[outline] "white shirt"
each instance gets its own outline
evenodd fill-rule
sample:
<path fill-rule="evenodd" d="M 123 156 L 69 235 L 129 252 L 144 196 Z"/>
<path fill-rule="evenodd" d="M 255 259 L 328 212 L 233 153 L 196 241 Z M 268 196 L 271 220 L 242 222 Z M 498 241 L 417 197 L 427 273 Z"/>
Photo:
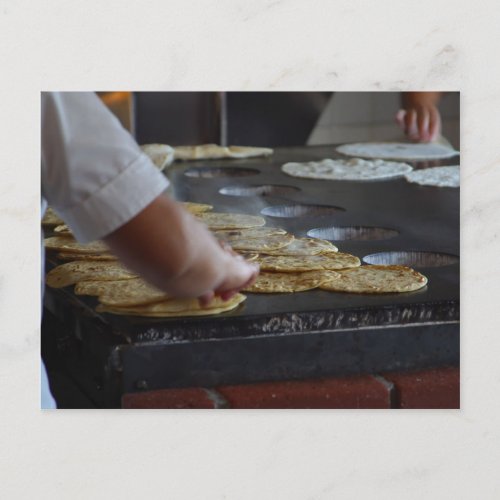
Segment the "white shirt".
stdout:
<path fill-rule="evenodd" d="M 95 94 L 78 92 L 50 93 L 43 92 L 41 105 L 42 201 L 46 200 L 67 223 L 79 241 L 86 242 L 102 238 L 133 218 L 168 187 L 168 181 L 140 149 L 135 141 Z"/>

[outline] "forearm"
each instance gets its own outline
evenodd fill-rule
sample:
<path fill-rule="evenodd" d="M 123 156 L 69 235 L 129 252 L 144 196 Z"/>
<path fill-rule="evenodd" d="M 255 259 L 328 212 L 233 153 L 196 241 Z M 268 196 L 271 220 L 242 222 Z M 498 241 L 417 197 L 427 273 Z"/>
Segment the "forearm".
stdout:
<path fill-rule="evenodd" d="M 104 239 L 112 251 L 130 268 L 138 273 L 154 285 L 177 297 L 197 297 L 209 291 L 217 289 L 234 269 L 234 259 L 221 249 L 216 240 L 202 224 L 176 203 L 165 196 L 160 196 L 129 222 Z"/>

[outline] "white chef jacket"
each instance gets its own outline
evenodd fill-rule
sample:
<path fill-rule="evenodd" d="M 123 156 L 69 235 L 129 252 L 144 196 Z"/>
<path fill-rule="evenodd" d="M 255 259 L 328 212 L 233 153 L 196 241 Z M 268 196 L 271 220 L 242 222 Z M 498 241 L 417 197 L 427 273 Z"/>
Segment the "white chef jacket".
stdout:
<path fill-rule="evenodd" d="M 168 180 L 154 166 L 150 160 L 140 149 L 135 141 L 94 93 L 67 92 L 63 93 L 42 93 L 42 196 L 68 224 L 79 241 L 86 242 L 102 238 L 131 219 L 168 187 Z"/>
<path fill-rule="evenodd" d="M 127 222 L 141 211 L 168 187 L 168 181 L 140 149 L 132 137 L 94 93 L 72 92 L 41 92 L 41 162 L 42 218 L 48 203 L 69 226 L 80 243 L 103 238 Z M 54 407 L 46 381 L 42 363 L 42 407 Z M 42 291 L 44 274 L 43 243 L 42 245 Z"/>

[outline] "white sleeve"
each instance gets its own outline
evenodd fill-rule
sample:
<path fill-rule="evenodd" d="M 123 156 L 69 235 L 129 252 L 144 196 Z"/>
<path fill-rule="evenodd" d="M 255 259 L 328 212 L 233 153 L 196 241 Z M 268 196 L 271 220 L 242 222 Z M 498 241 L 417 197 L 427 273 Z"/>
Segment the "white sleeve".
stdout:
<path fill-rule="evenodd" d="M 168 181 L 140 149 L 135 141 L 95 94 L 75 92 L 51 93 L 43 92 L 41 107 L 42 195 L 69 225 L 79 241 L 85 242 L 102 238 L 130 220 L 149 204 L 168 187 Z"/>

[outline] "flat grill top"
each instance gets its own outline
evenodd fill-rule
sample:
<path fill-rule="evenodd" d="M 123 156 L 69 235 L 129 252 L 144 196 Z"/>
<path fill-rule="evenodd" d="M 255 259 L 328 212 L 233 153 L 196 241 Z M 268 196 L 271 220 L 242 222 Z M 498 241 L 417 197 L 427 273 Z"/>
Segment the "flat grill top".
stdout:
<path fill-rule="evenodd" d="M 289 177 L 281 172 L 280 166 L 287 161 L 308 161 L 341 156 L 335 152 L 335 146 L 316 147 L 277 148 L 274 155 L 268 158 L 177 163 L 170 167 L 169 176 L 172 180 L 171 195 L 182 201 L 193 201 L 213 204 L 215 211 L 260 214 L 264 208 L 276 207 L 267 213 L 274 213 L 282 217 L 266 216 L 267 225 L 282 227 L 297 236 L 306 236 L 309 230 L 334 226 L 383 228 L 389 230 L 390 238 L 334 241 L 341 251 L 349 252 L 359 257 L 386 252 L 429 252 L 430 260 L 422 267 L 414 266 L 429 278 L 428 287 L 415 292 L 402 294 L 370 295 L 345 294 L 316 290 L 292 294 L 249 294 L 245 303 L 236 310 L 219 316 L 163 319 L 100 315 L 103 320 L 135 341 L 175 341 L 274 334 L 396 325 L 459 321 L 459 262 L 429 268 L 428 264 L 439 264 L 439 259 L 432 260 L 433 253 L 459 256 L 459 189 L 427 187 L 411 184 L 400 178 L 386 181 L 358 182 L 312 180 Z M 64 289 L 55 293 L 68 294 L 72 302 L 86 309 L 95 305 L 95 299 L 76 297 Z M 248 196 L 248 187 L 273 186 L 290 186 L 297 189 L 256 189 L 258 195 Z M 333 206 L 336 210 L 315 210 L 299 209 L 305 205 Z M 183 175 L 198 167 L 208 170 L 203 176 Z M 431 166 L 457 163 L 457 158 L 440 162 L 432 162 Z M 236 173 L 240 169 L 255 173 L 243 176 Z M 243 187 L 244 196 L 237 195 L 238 187 Z M 422 169 L 426 164 L 420 162 L 412 165 Z M 214 176 L 208 175 L 213 167 Z"/>

